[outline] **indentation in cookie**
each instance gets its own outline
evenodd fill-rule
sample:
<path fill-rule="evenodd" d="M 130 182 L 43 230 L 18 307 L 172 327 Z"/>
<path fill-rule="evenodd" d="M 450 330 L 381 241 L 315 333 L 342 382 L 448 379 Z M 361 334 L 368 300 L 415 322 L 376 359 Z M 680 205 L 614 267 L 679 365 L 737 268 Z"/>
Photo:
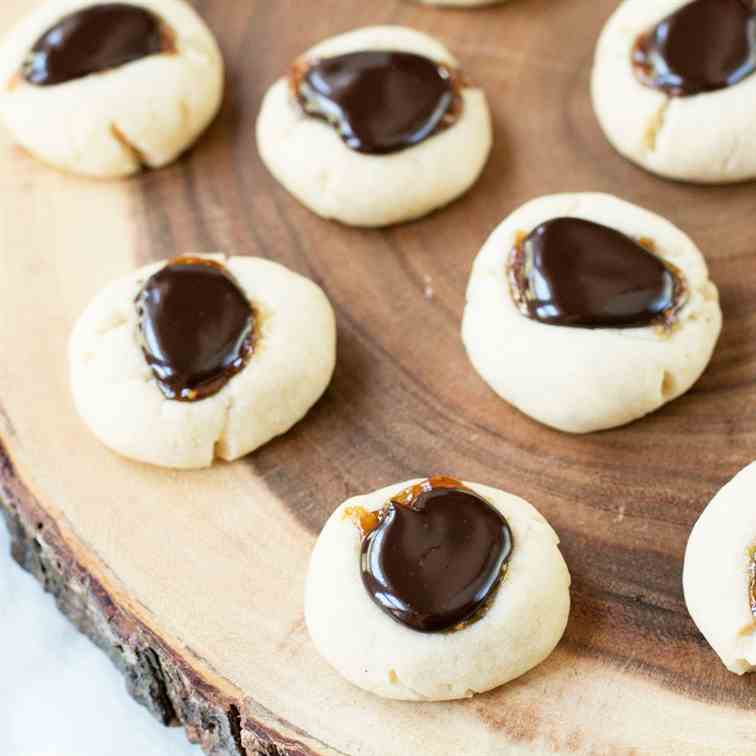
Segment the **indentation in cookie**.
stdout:
<path fill-rule="evenodd" d="M 87 7 L 66 16 L 44 32 L 34 44 L 22 65 L 21 74 L 28 83 L 38 86 L 56 85 L 115 68 L 148 56 L 175 51 L 174 35 L 162 19 L 146 8 L 127 3 L 105 3 Z"/>
<path fill-rule="evenodd" d="M 635 72 L 641 82 L 675 97 L 695 95 L 718 90 L 737 84 L 756 71 L 756 11 L 750 0 L 694 0 L 663 19 L 654 27 L 638 37 L 633 48 L 632 59 Z"/>
<path fill-rule="evenodd" d="M 529 233 L 521 232 L 508 261 L 508 276 L 513 299 L 522 313 L 530 318 L 549 325 L 595 328 L 623 328 L 670 324 L 685 299 L 686 285 L 679 269 L 654 254 L 654 242 L 646 237 L 637 241 L 612 228 L 580 218 L 558 217 L 541 224 Z"/>
<path fill-rule="evenodd" d="M 135 163 L 145 169 L 149 167 L 149 162 L 147 157 L 143 151 L 139 148 L 136 145 L 117 124 L 113 123 L 110 126 L 110 132 L 113 137 L 132 157 Z"/>
<path fill-rule="evenodd" d="M 358 152 L 377 154 L 392 153 L 415 145 L 457 122 L 462 110 L 461 74 L 449 67 L 414 53 L 369 50 L 313 60 L 299 59 L 292 68 L 289 83 L 293 95 L 308 115 L 324 119 L 333 125 L 347 146 Z"/>
<path fill-rule="evenodd" d="M 370 521 L 359 517 L 362 533 L 362 572 L 363 584 L 374 602 L 393 619 L 414 630 L 428 632 L 460 630 L 483 616 L 498 590 L 513 550 L 513 535 L 505 518 L 486 500 L 457 480 L 439 477 L 426 480 L 396 495 Z"/>
<path fill-rule="evenodd" d="M 185 257 L 174 259 L 147 280 L 136 299 L 139 330 L 143 353 L 163 394 L 170 400 L 193 401 L 206 398 L 220 391 L 233 376 L 243 369 L 254 349 L 257 314 L 234 278 L 224 265 L 209 259 Z"/>

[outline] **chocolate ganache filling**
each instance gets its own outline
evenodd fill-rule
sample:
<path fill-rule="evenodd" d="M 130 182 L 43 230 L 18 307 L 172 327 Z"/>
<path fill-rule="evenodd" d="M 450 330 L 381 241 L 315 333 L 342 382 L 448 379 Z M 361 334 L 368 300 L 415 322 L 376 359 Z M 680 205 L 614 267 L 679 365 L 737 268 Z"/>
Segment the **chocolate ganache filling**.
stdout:
<path fill-rule="evenodd" d="M 137 312 L 143 352 L 162 392 L 169 399 L 188 401 L 203 399 L 220 391 L 232 377 L 242 370 L 253 351 L 257 317 L 255 311 L 237 282 L 224 265 L 208 259 L 185 257 L 171 261 L 148 279 L 136 299 Z"/>
<path fill-rule="evenodd" d="M 634 45 L 632 59 L 636 74 L 640 81 L 671 96 L 689 96 L 718 90 L 735 85 L 756 71 L 756 11 L 751 0 L 694 0 L 663 19 L 655 27 L 641 35 Z"/>
<path fill-rule="evenodd" d="M 549 325 L 595 328 L 624 328 L 669 324 L 682 303 L 685 287 L 681 274 L 671 265 L 648 250 L 654 246 L 649 240 L 638 242 L 616 230 L 591 221 L 568 217 L 560 217 L 545 222 L 519 239 L 509 260 L 508 271 L 512 295 L 522 313 L 528 317 Z"/>
<path fill-rule="evenodd" d="M 355 512 L 363 533 L 362 552 L 362 576 L 364 585 L 372 600 L 394 620 L 417 631 L 432 632 L 456 630 L 478 619 L 493 600 L 513 551 L 513 536 L 506 520 L 490 503 L 458 481 L 446 478 L 431 478 L 397 495 L 378 513 Z"/>
<path fill-rule="evenodd" d="M 34 44 L 22 65 L 22 76 L 28 83 L 38 86 L 56 85 L 115 68 L 148 56 L 173 51 L 172 35 L 162 20 L 147 8 L 125 3 L 104 3 L 87 7 L 66 16 L 46 31 Z"/>
<path fill-rule="evenodd" d="M 392 153 L 416 145 L 454 123 L 458 118 L 462 105 L 457 74 L 448 67 L 420 55 L 406 52 L 376 51 L 362 51 L 309 61 L 299 61 L 293 66 L 290 83 L 293 93 L 307 114 L 326 120 L 333 125 L 347 146 L 358 152 L 374 154 Z"/>

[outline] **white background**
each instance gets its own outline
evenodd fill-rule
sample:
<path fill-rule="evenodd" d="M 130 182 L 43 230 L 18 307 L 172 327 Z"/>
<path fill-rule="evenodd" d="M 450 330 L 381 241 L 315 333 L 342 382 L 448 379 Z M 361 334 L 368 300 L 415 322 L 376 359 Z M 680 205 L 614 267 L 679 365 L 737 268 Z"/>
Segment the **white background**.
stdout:
<path fill-rule="evenodd" d="M 189 745 L 182 730 L 164 728 L 128 696 L 123 680 L 104 654 L 77 632 L 57 610 L 52 599 L 33 578 L 16 565 L 9 555 L 10 539 L 0 516 L 0 756 L 201 756 L 201 749 Z"/>

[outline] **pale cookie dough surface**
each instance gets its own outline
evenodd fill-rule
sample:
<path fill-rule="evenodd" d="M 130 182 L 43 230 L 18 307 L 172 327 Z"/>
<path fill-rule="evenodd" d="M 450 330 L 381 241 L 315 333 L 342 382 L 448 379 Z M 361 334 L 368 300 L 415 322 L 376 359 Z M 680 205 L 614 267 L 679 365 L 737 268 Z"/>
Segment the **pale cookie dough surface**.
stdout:
<path fill-rule="evenodd" d="M 618 426 L 639 418 L 688 391 L 707 366 L 720 332 L 722 319 L 716 286 L 709 280 L 706 263 L 691 239 L 664 218 L 607 194 L 564 194 L 541 197 L 519 208 L 495 229 L 476 258 L 469 283 L 462 329 L 463 341 L 474 367 L 495 392 L 528 415 L 545 424 L 567 432 L 584 433 Z M 688 284 L 687 304 L 677 313 L 675 326 L 667 331 L 654 327 L 619 329 L 592 329 L 547 325 L 522 315 L 512 298 L 507 277 L 507 262 L 520 232 L 528 233 L 547 220 L 562 216 L 581 218 L 609 226 L 637 240 L 645 236 L 655 242 L 656 254 L 680 268 Z"/>
<path fill-rule="evenodd" d="M 756 76 L 750 76 L 735 86 L 709 93 L 686 97 L 669 97 L 662 92 L 644 85 L 636 78 L 631 63 L 631 52 L 638 35 L 649 30 L 665 17 L 686 4 L 689 0 L 627 0 L 620 5 L 603 30 L 598 43 L 592 77 L 592 93 L 595 112 L 608 139 L 621 154 L 650 171 L 669 178 L 702 183 L 726 183 L 756 178 Z"/>
<path fill-rule="evenodd" d="M 381 509 L 392 496 L 418 481 L 406 481 L 344 502 L 328 520 L 314 548 L 306 584 L 305 613 L 309 633 L 320 654 L 351 683 L 382 697 L 406 700 L 448 700 L 467 697 L 492 689 L 521 675 L 547 658 L 562 637 L 570 609 L 570 575 L 558 547 L 558 536 L 534 507 L 522 499 L 493 488 L 473 483 L 464 484 L 486 499 L 506 517 L 513 534 L 514 547 L 508 569 L 489 610 L 481 619 L 453 633 L 421 633 L 398 623 L 376 606 L 363 586 L 360 567 L 361 535 L 353 520 L 343 515 L 346 507 L 359 506 L 371 511 Z"/>
<path fill-rule="evenodd" d="M 0 48 L 0 117 L 17 142 L 42 161 L 65 171 L 100 178 L 119 177 L 138 172 L 143 166 L 157 168 L 171 162 L 192 144 L 215 116 L 222 100 L 224 71 L 220 51 L 210 31 L 192 8 L 182 0 L 128 0 L 131 4 L 151 10 L 165 21 L 175 34 L 176 53 L 149 56 L 116 68 L 53 86 L 33 86 L 18 75 L 22 61 L 37 39 L 62 18 L 85 7 L 101 4 L 95 0 L 50 0 L 25 17 L 4 39 Z"/>
<path fill-rule="evenodd" d="M 287 78 L 281 78 L 266 93 L 257 123 L 257 141 L 260 155 L 273 176 L 303 204 L 321 216 L 357 226 L 384 226 L 420 217 L 448 203 L 466 191 L 477 179 L 490 152 L 492 137 L 489 109 L 483 91 L 475 86 L 462 89 L 463 113 L 455 124 L 412 147 L 387 155 L 372 155 L 356 152 L 345 145 L 335 129 L 323 120 L 306 115 L 290 94 Z M 326 57 L 363 50 L 385 50 L 417 53 L 440 63 L 456 66 L 457 62 L 443 45 L 432 38 L 411 29 L 395 26 L 365 28 L 332 38 L 309 50 L 304 57 Z"/>
<path fill-rule="evenodd" d="M 246 366 L 217 393 L 201 401 L 183 402 L 165 399 L 142 352 L 139 340 L 135 299 L 146 279 L 165 264 L 152 264 L 110 284 L 96 296 L 75 325 L 69 344 L 70 380 L 75 404 L 82 418 L 102 443 L 123 455 L 141 461 L 172 468 L 198 468 L 210 465 L 216 456 L 229 461 L 245 455 L 288 429 L 303 417 L 328 386 L 335 364 L 336 336 L 333 310 L 323 291 L 312 282 L 278 264 L 259 258 L 233 257 L 224 261 L 257 311 L 259 329 L 254 351 Z M 223 262 L 223 256 L 209 256 Z"/>
<path fill-rule="evenodd" d="M 750 594 L 750 566 L 756 544 L 756 463 L 752 463 L 738 474 L 716 494 L 698 519 L 690 535 L 686 551 L 683 574 L 684 594 L 689 613 L 701 632 L 729 670 L 740 675 L 756 669 L 756 619 L 751 611 Z"/>

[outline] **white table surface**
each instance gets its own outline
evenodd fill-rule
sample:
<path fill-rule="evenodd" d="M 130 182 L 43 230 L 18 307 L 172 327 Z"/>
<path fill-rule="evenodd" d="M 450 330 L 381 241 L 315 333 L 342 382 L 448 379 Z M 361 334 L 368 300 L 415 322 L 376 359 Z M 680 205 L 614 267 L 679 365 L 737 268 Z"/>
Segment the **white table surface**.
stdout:
<path fill-rule="evenodd" d="M 123 680 L 106 656 L 76 630 L 57 610 L 52 599 L 34 579 L 14 563 L 9 553 L 10 539 L 0 516 L 0 756 L 201 756 L 201 751 L 187 742 L 182 729 L 164 728 L 128 696 Z"/>

